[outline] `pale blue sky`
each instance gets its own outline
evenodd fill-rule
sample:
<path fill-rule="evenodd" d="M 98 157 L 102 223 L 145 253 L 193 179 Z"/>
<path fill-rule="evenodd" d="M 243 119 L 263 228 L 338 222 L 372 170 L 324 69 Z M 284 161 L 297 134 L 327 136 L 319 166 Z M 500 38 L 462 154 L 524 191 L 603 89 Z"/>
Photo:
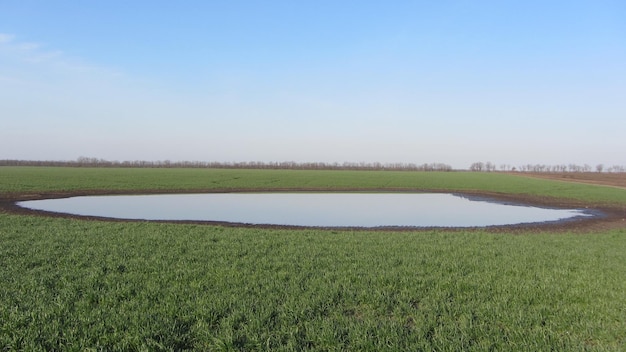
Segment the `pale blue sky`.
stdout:
<path fill-rule="evenodd" d="M 467 168 L 474 160 L 516 165 L 529 163 L 626 165 L 626 1 L 142 1 L 66 1 L 0 0 L 0 159 L 73 160 L 80 156 L 120 160 L 286 161 L 447 163 L 457 168 Z"/>

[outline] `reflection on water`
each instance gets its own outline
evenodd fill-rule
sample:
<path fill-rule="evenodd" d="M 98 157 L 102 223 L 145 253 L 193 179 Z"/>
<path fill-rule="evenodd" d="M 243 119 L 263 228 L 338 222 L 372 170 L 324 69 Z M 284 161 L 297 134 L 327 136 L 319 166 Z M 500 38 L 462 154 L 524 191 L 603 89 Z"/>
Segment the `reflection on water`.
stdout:
<path fill-rule="evenodd" d="M 392 193 L 218 193 L 214 194 L 182 194 L 110 196 L 90 196 L 19 202 L 20 206 L 33 209 L 79 215 L 126 219 L 215 221 L 237 223 L 324 227 L 369 227 L 392 226 L 427 227 L 475 227 L 555 221 L 590 215 L 581 210 L 569 209 L 549 209 L 519 205 L 503 204 L 493 201 L 475 200 L 452 194 Z"/>

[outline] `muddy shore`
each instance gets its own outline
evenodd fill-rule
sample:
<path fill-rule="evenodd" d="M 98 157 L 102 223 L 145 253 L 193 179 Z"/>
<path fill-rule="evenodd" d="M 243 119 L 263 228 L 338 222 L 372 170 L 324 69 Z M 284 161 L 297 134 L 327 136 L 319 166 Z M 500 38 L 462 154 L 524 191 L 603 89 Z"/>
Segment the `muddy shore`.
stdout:
<path fill-rule="evenodd" d="M 15 205 L 18 201 L 35 200 L 95 195 L 114 195 L 192 193 L 258 192 L 391 192 L 450 193 L 473 197 L 482 197 L 497 201 L 534 206 L 557 208 L 566 208 L 587 209 L 602 215 L 589 218 L 566 220 L 556 222 L 470 228 L 390 227 L 360 228 L 356 227 L 344 228 L 326 228 L 320 227 L 316 229 L 345 230 L 426 231 L 436 229 L 444 229 L 454 231 L 469 231 L 476 230 L 494 232 L 520 233 L 535 232 L 598 232 L 611 229 L 626 228 L 626 206 L 617 206 L 587 203 L 580 201 L 528 195 L 495 193 L 491 192 L 415 189 L 312 189 L 303 188 L 299 189 L 218 189 L 172 190 L 100 191 L 96 190 L 0 195 L 0 211 L 5 213 L 100 221 L 123 222 L 144 222 L 148 220 L 135 220 L 106 218 L 47 212 L 28 209 Z M 150 221 L 160 223 L 175 223 L 217 225 L 235 227 L 303 229 L 307 227 L 275 225 L 259 225 L 221 222 L 215 221 Z"/>

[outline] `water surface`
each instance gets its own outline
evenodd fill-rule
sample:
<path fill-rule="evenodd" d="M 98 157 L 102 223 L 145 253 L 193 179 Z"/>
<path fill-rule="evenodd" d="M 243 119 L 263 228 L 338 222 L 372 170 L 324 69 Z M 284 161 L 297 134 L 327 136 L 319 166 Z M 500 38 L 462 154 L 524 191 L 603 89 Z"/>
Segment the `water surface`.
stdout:
<path fill-rule="evenodd" d="M 212 193 L 199 194 L 87 196 L 19 202 L 18 205 L 31 209 L 85 216 L 93 216 L 123 219 L 207 221 L 267 225 L 323 227 L 481 227 L 558 221 L 591 215 L 579 209 L 554 209 L 502 203 L 483 199 L 472 199 L 455 194 L 393 193 Z"/>

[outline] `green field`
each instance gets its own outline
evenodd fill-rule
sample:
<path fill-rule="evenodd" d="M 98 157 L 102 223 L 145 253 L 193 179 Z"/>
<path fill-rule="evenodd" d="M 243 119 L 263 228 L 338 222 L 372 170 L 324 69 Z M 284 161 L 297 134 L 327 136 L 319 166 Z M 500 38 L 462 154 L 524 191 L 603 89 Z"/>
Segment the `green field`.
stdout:
<path fill-rule="evenodd" d="M 598 203 L 619 204 L 626 204 L 626 190 L 588 185 L 550 181 L 499 173 L 453 172 L 369 171 L 331 171 L 265 170 L 189 169 L 93 168 L 43 167 L 0 167 L 0 194 L 103 190 L 117 191 L 132 190 L 162 190 L 261 189 L 294 189 L 298 188 L 321 189 L 382 189 L 471 190 L 534 195 L 581 200 L 594 204 Z"/>
<path fill-rule="evenodd" d="M 137 222 L 123 223 L 28 216 L 0 212 L 0 350 L 94 350 L 282 350 L 541 351 L 626 351 L 626 232 L 624 228 L 592 233 L 496 233 L 484 231 L 416 231 L 412 232 L 280 230 Z M 6 198 L 21 194 L 76 191 L 255 189 L 411 189 L 483 191 L 526 194 L 570 199 L 593 204 L 626 205 L 626 190 L 535 179 L 495 173 L 449 173 L 264 170 L 39 168 L 0 167 L 0 194 Z"/>

